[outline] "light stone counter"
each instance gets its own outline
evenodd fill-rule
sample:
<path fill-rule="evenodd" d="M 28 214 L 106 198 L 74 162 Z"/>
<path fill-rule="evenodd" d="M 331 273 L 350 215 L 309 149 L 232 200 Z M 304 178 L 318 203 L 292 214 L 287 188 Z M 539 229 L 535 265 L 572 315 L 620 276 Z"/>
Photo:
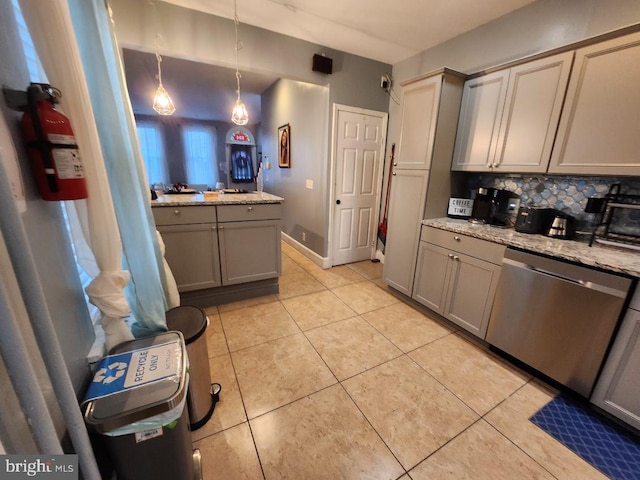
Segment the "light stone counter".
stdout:
<path fill-rule="evenodd" d="M 588 242 L 556 239 L 550 238 L 543 235 L 519 233 L 512 228 L 504 228 L 486 225 L 473 224 L 465 220 L 446 218 L 423 220 L 423 225 L 462 234 L 497 243 L 518 248 L 532 252 L 562 259 L 589 266 L 596 267 L 640 278 L 640 252 L 620 247 L 612 247 L 600 245 L 589 247 Z"/>
<path fill-rule="evenodd" d="M 151 207 L 176 206 L 199 205 L 223 205 L 280 203 L 284 202 L 284 198 L 280 197 L 264 192 L 253 192 L 251 193 L 223 193 L 216 196 L 209 193 L 205 194 L 167 194 L 159 195 L 157 200 L 151 200 Z"/>

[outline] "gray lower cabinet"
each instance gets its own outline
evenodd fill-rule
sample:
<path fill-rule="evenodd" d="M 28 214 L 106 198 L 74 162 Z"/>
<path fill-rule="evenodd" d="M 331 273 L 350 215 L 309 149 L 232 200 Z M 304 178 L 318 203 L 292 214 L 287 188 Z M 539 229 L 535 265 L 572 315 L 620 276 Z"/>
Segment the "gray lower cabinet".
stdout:
<path fill-rule="evenodd" d="M 389 214 L 388 219 L 388 232 L 385 249 L 385 258 L 383 274 L 385 282 L 392 287 L 410 297 L 412 288 L 415 269 L 415 259 L 420 233 L 420 225 L 423 215 L 429 176 L 429 170 L 395 170 L 393 174 L 391 186 Z"/>
<path fill-rule="evenodd" d="M 171 269 L 180 292 L 222 286 L 220 267 L 217 227 L 215 223 L 196 224 L 157 226 L 157 230 L 161 233 L 165 247 L 165 257 Z"/>
<path fill-rule="evenodd" d="M 616 337 L 592 396 L 591 401 L 606 411 L 619 418 L 635 428 L 640 429 L 640 374 L 640 305 L 635 305 L 633 301 L 628 310 Z M 637 293 L 636 298 L 640 297 Z"/>
<path fill-rule="evenodd" d="M 501 269 L 501 259 L 506 247 L 467 236 L 423 226 L 422 230 L 412 298 L 484 340 Z"/>
<path fill-rule="evenodd" d="M 278 220 L 260 220 L 223 223 L 218 224 L 218 234 L 220 249 L 220 261 L 223 285 L 231 285 L 267 279 L 279 276 L 280 272 L 280 226 Z"/>
<path fill-rule="evenodd" d="M 280 226 L 281 204 L 241 204 L 235 205 L 168 207 L 157 207 L 152 209 L 157 227 L 165 244 L 165 257 L 175 278 L 179 293 L 277 278 L 281 270 Z"/>

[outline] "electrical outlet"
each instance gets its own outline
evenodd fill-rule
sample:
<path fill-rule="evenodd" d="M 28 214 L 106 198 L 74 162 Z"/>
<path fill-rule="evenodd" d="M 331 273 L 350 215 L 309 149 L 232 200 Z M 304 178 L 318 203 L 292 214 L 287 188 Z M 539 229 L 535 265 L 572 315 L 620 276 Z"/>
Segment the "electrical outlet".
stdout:
<path fill-rule="evenodd" d="M 306 232 L 302 232 L 302 241 L 305 242 L 306 240 Z"/>
<path fill-rule="evenodd" d="M 312 190 L 313 188 L 313 180 L 309 179 L 306 179 L 305 183 L 305 187 Z"/>

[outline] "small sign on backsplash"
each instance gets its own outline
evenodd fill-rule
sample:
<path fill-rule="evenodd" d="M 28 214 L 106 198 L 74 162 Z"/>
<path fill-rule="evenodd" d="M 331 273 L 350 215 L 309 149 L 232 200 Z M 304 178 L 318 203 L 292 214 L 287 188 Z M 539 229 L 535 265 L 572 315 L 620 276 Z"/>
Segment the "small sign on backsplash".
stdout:
<path fill-rule="evenodd" d="M 471 216 L 473 207 L 474 199 L 454 198 L 450 198 L 449 201 L 447 216 L 453 218 L 468 218 Z"/>

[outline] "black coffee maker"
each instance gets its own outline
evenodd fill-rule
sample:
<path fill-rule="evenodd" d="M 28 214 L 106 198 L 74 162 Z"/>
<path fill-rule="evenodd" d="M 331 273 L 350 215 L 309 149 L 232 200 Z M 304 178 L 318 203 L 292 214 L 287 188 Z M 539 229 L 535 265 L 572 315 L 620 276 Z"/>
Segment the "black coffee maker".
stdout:
<path fill-rule="evenodd" d="M 475 190 L 475 197 L 471 216 L 469 221 L 475 223 L 482 223 L 499 226 L 509 226 L 512 222 L 512 212 L 517 210 L 518 206 L 515 200 L 519 197 L 511 191 L 493 188 L 487 188 L 481 187 Z"/>

